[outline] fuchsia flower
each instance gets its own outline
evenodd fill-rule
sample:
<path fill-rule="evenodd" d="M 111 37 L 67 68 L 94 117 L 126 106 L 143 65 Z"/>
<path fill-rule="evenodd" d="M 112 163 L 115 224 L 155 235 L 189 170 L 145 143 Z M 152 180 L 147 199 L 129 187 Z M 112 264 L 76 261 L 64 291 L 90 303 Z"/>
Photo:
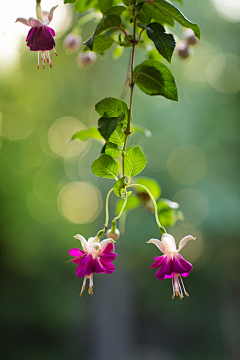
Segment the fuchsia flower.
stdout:
<path fill-rule="evenodd" d="M 195 240 L 195 238 L 190 235 L 186 236 L 180 241 L 178 251 L 176 248 L 175 238 L 171 235 L 166 233 L 162 235 L 161 241 L 157 239 L 150 239 L 147 243 L 154 243 L 160 250 L 164 254 L 163 256 L 155 257 L 155 262 L 151 266 L 151 268 L 160 268 L 155 275 L 160 281 L 167 278 L 172 278 L 172 282 L 173 292 L 172 298 L 179 295 L 180 299 L 184 298 L 183 297 L 183 291 L 187 297 L 189 295 L 185 289 L 182 278 L 188 276 L 193 267 L 191 263 L 187 262 L 179 253 L 179 252 L 186 244 L 189 240 Z"/>
<path fill-rule="evenodd" d="M 43 52 L 41 57 L 44 70 L 45 67 L 45 61 L 49 62 L 51 68 L 52 68 L 52 64 L 50 55 L 49 51 L 54 49 L 56 56 L 57 54 L 54 48 L 55 48 L 55 41 L 54 39 L 55 33 L 53 29 L 47 26 L 51 21 L 53 17 L 53 13 L 55 9 L 56 9 L 58 5 L 54 7 L 49 12 L 43 11 L 42 13 L 40 4 L 37 4 L 37 15 L 38 19 L 31 18 L 27 19 L 21 18 L 17 18 L 16 22 L 20 22 L 32 28 L 29 31 L 26 39 L 27 45 L 31 51 L 38 51 L 38 64 L 37 68 L 39 69 L 39 51 Z"/>
<path fill-rule="evenodd" d="M 91 237 L 87 240 L 83 236 L 79 235 L 73 236 L 77 239 L 80 240 L 83 250 L 76 248 L 70 249 L 69 254 L 75 257 L 72 261 L 76 264 L 78 264 L 76 271 L 76 276 L 80 277 L 84 277 L 82 288 L 80 294 L 80 298 L 85 288 L 87 279 L 89 279 L 89 286 L 88 293 L 93 296 L 93 273 L 103 273 L 110 274 L 115 271 L 115 266 L 111 263 L 118 255 L 114 253 L 114 239 L 108 238 L 100 242 L 99 241 L 99 237 Z"/>

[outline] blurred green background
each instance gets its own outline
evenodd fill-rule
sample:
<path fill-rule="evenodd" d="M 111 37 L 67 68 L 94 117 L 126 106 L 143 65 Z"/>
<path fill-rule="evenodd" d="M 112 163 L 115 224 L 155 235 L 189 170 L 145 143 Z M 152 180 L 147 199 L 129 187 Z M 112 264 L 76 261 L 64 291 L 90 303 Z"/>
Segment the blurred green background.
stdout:
<path fill-rule="evenodd" d="M 152 212 L 139 208 L 128 213 L 125 233 L 115 247 L 119 256 L 115 261 L 116 270 L 111 276 L 94 274 L 94 296 L 90 297 L 86 292 L 81 300 L 78 296 L 83 279 L 75 277 L 75 264 L 64 264 L 70 257 L 68 251 L 79 244 L 72 236 L 79 233 L 87 238 L 96 234 L 104 222 L 104 198 L 114 181 L 97 178 L 91 173 L 90 166 L 101 150 L 101 144 L 93 140 L 81 143 L 77 139 L 68 146 L 67 141 L 73 133 L 90 125 L 96 125 L 98 117 L 93 106 L 106 96 L 119 97 L 125 77 L 129 48 L 118 61 L 112 59 L 111 49 L 90 68 L 80 69 L 76 67 L 76 55 L 67 56 L 62 46 L 65 35 L 57 39 L 58 58 L 53 57 L 53 69 L 36 70 L 36 54 L 30 52 L 22 41 L 20 67 L 12 71 L 1 71 L 0 91 L 1 135 L 0 139 L 1 195 L 0 219 L 1 227 L 1 347 L 2 359 L 38 360 L 43 359 L 130 360 L 169 360 L 192 359 L 218 360 L 239 359 L 240 312 L 239 263 L 240 250 L 239 239 L 239 181 L 240 47 L 239 43 L 240 21 L 223 18 L 210 0 L 187 1 L 181 8 L 187 17 L 201 26 L 202 40 L 194 49 L 194 54 L 188 60 L 181 60 L 175 53 L 171 67 L 179 90 L 179 104 L 160 97 L 149 97 L 136 88 L 134 95 L 133 120 L 151 130 L 153 136 L 149 139 L 142 134 L 135 135 L 129 144 L 142 146 L 149 162 L 142 175 L 155 178 L 161 185 L 163 197 L 179 202 L 186 219 L 168 231 L 179 241 L 184 235 L 190 234 L 197 237 L 196 241 L 188 244 L 182 252 L 183 256 L 195 266 L 184 284 L 191 297 L 172 300 L 171 280 L 159 282 L 150 267 L 154 257 L 160 255 L 158 248 L 145 244 L 152 237 L 160 237 Z M 88 24 L 83 31 L 83 40 L 91 34 L 94 24 Z M 111 219 L 114 215 L 116 199 L 113 195 L 110 201 Z M 136 54 L 136 64 L 145 59 L 144 51 Z M 181 38 L 183 30 L 176 26 L 176 35 Z"/>

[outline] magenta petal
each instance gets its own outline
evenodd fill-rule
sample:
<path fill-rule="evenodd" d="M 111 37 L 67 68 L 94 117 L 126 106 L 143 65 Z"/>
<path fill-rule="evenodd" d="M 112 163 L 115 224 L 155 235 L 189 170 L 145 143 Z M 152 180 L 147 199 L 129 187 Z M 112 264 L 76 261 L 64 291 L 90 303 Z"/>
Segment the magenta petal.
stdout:
<path fill-rule="evenodd" d="M 76 264 L 80 264 L 81 262 L 81 257 L 79 257 L 72 260 L 72 262 Z"/>
<path fill-rule="evenodd" d="M 119 256 L 115 253 L 111 252 L 106 253 L 104 252 L 99 255 L 101 259 L 108 262 L 112 262 L 115 258 L 115 257 Z"/>
<path fill-rule="evenodd" d="M 151 268 L 155 268 L 159 267 L 165 263 L 167 259 L 167 255 L 163 255 L 159 257 L 155 257 L 155 261 L 151 266 Z"/>
<path fill-rule="evenodd" d="M 27 37 L 26 42 L 27 40 L 27 46 L 29 46 L 31 51 L 40 51 L 38 50 L 45 51 L 52 50 L 55 46 L 55 42 L 52 34 L 48 27 L 44 26 L 42 27 L 35 27 L 31 29 L 30 30 Z"/>
<path fill-rule="evenodd" d="M 113 243 L 109 243 L 105 248 L 102 253 L 106 253 L 105 252 L 107 253 L 110 252 L 114 250 L 114 244 Z"/>
<path fill-rule="evenodd" d="M 177 255 L 179 262 L 180 262 L 182 266 L 185 270 L 184 272 L 188 272 L 189 273 L 192 269 L 193 268 L 192 264 L 187 261 L 179 254 Z"/>
<path fill-rule="evenodd" d="M 93 261 L 92 255 L 90 254 L 87 255 L 81 258 L 81 264 L 85 264 Z"/>
<path fill-rule="evenodd" d="M 111 262 L 107 262 L 99 258 L 95 260 L 95 272 L 98 273 L 103 273 L 110 274 L 115 271 L 115 267 Z"/>
<path fill-rule="evenodd" d="M 166 261 L 156 273 L 155 275 L 161 282 L 165 277 L 167 275 L 171 275 L 172 273 L 173 264 L 172 264 L 173 262 L 171 258 L 169 259 L 166 260 Z"/>
<path fill-rule="evenodd" d="M 93 267 L 93 261 L 91 262 L 89 262 L 85 264 L 79 264 L 77 267 L 76 272 L 76 276 L 81 277 L 87 276 L 94 272 Z"/>
<path fill-rule="evenodd" d="M 51 28 L 47 26 L 47 28 L 50 32 L 52 35 L 53 36 L 55 36 L 55 31 Z"/>
<path fill-rule="evenodd" d="M 69 250 L 69 254 L 72 256 L 77 257 L 79 257 L 85 254 L 85 252 L 77 248 L 73 248 Z"/>

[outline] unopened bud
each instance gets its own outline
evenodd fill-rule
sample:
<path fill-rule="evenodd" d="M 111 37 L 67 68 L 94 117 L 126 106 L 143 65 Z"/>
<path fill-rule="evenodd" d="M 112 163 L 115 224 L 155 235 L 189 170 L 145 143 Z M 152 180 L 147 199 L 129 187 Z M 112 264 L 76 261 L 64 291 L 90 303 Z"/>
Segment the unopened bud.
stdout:
<path fill-rule="evenodd" d="M 82 43 L 82 39 L 80 35 L 77 35 L 73 33 L 71 33 L 67 35 L 64 40 L 64 48 L 65 48 L 67 52 L 72 53 L 77 52 L 81 47 Z"/>
<path fill-rule="evenodd" d="M 118 229 L 116 228 L 114 232 L 112 229 L 109 229 L 107 232 L 107 237 L 112 239 L 116 241 L 120 237 L 120 233 Z"/>
<path fill-rule="evenodd" d="M 80 52 L 77 57 L 77 63 L 81 66 L 89 66 L 93 64 L 96 60 L 96 54 L 94 52 L 89 51 L 82 53 Z"/>
<path fill-rule="evenodd" d="M 179 42 L 181 43 L 178 43 L 176 47 L 176 51 L 179 57 L 183 59 L 184 59 L 188 58 L 191 54 L 191 50 L 189 48 L 188 43 L 184 42 Z"/>
<path fill-rule="evenodd" d="M 195 45 L 199 41 L 197 37 L 195 35 L 193 30 L 189 28 L 185 32 L 184 30 L 183 36 L 184 40 L 190 45 Z"/>

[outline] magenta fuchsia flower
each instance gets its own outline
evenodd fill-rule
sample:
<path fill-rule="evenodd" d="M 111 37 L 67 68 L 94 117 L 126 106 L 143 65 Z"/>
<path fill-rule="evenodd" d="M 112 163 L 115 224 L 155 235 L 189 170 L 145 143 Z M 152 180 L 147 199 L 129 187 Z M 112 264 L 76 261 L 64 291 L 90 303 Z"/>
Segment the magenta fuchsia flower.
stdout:
<path fill-rule="evenodd" d="M 54 7 L 49 12 L 43 11 L 42 13 L 40 4 L 37 4 L 37 13 L 38 19 L 31 18 L 27 19 L 21 18 L 17 18 L 16 22 L 20 22 L 32 28 L 29 31 L 26 39 L 27 45 L 31 51 L 38 51 L 38 64 L 37 68 L 39 69 L 40 64 L 39 59 L 39 51 L 41 51 L 41 58 L 43 66 L 43 70 L 45 67 L 45 61 L 47 61 L 52 69 L 52 63 L 49 51 L 54 49 L 56 56 L 57 54 L 55 47 L 55 41 L 54 39 L 55 33 L 53 29 L 47 26 L 51 21 L 53 17 L 53 13 L 55 9 L 56 9 L 58 5 Z"/>
<path fill-rule="evenodd" d="M 155 276 L 161 281 L 167 278 L 172 278 L 172 283 L 173 291 L 172 300 L 174 297 L 179 295 L 180 299 L 184 298 L 183 297 L 183 291 L 187 297 L 189 295 L 185 289 L 182 278 L 188 276 L 193 267 L 191 263 L 187 262 L 179 253 L 179 252 L 186 244 L 189 240 L 195 240 L 195 238 L 190 235 L 186 236 L 180 241 L 178 250 L 176 249 L 176 245 L 175 240 L 173 236 L 169 234 L 163 234 L 161 240 L 155 239 L 150 239 L 147 243 L 154 243 L 160 250 L 164 254 L 163 256 L 155 257 L 155 262 L 151 266 L 151 268 L 156 268 L 160 267 L 160 269 L 156 272 Z"/>
<path fill-rule="evenodd" d="M 84 277 L 83 283 L 80 294 L 80 298 L 85 288 L 87 279 L 89 279 L 89 286 L 88 293 L 93 296 L 93 273 L 103 273 L 110 274 L 115 271 L 115 266 L 111 263 L 118 255 L 114 253 L 114 240 L 110 238 L 104 240 L 99 243 L 99 237 L 91 237 L 87 240 L 83 236 L 79 235 L 73 236 L 77 239 L 80 240 L 83 250 L 76 248 L 70 249 L 69 254 L 75 258 L 72 261 L 73 263 L 78 264 L 76 271 L 76 276 L 80 277 Z"/>

